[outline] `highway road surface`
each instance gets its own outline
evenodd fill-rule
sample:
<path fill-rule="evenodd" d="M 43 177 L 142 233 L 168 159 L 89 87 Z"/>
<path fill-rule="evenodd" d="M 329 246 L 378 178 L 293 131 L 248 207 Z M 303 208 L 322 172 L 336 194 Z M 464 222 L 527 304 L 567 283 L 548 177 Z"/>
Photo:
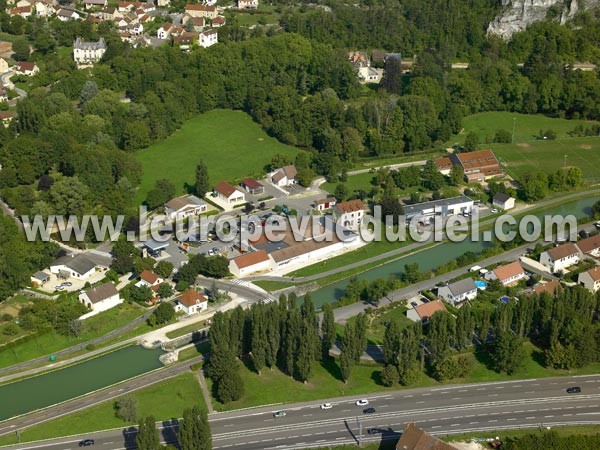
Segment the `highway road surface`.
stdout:
<path fill-rule="evenodd" d="M 451 385 L 395 391 L 286 405 L 276 405 L 209 415 L 213 436 L 213 448 L 234 450 L 297 449 L 339 444 L 355 443 L 362 437 L 363 442 L 385 439 L 398 439 L 406 423 L 414 422 L 433 434 L 453 434 L 467 432 L 521 428 L 532 428 L 573 424 L 600 424 L 600 375 L 549 378 L 463 385 Z M 96 440 L 93 449 L 135 449 L 135 428 L 113 430 L 7 447 L 2 449 L 28 449 L 63 450 L 76 449 L 80 440 L 90 438 Z M 177 425 L 176 421 L 158 424 L 164 442 L 175 442 Z M 566 388 L 580 385 L 581 393 L 568 395 Z M 356 406 L 355 401 L 362 398 L 368 399 L 368 406 Z M 287 412 L 285 417 L 275 418 L 272 413 L 279 410 Z M 332 402 L 332 408 L 323 410 L 320 405 L 325 402 Z M 366 415 L 362 410 L 373 407 L 375 412 Z M 367 434 L 374 429 L 377 434 Z"/>

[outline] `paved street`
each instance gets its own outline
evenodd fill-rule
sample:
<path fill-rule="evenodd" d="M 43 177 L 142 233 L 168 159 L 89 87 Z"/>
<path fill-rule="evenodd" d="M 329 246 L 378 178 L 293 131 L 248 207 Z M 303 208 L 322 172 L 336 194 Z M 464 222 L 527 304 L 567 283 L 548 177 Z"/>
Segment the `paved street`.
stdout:
<path fill-rule="evenodd" d="M 416 421 L 418 425 L 435 434 L 451 434 L 524 427 L 532 428 L 568 424 L 600 424 L 600 374 L 579 377 L 549 378 L 463 385 L 453 385 L 385 392 L 363 396 L 353 396 L 287 405 L 279 405 L 222 413 L 213 413 L 209 417 L 213 434 L 213 448 L 242 449 L 247 450 L 303 448 L 357 442 L 360 436 L 359 419 L 362 426 L 363 442 L 398 438 L 406 423 Z M 110 449 L 135 448 L 135 429 L 116 429 L 103 432 L 7 447 L 13 449 L 44 448 L 50 450 L 77 449 L 80 439 L 95 438 L 95 448 Z M 163 441 L 174 442 L 177 421 L 159 424 Z M 365 397 L 375 412 L 371 414 L 363 414 L 364 407 L 355 406 L 355 400 Z M 581 386 L 581 394 L 566 394 L 566 387 Z M 287 416 L 274 419 L 273 411 L 286 410 Z M 322 410 L 320 404 L 327 401 L 333 403 L 332 409 Z M 366 435 L 369 428 L 380 431 L 378 435 Z"/>

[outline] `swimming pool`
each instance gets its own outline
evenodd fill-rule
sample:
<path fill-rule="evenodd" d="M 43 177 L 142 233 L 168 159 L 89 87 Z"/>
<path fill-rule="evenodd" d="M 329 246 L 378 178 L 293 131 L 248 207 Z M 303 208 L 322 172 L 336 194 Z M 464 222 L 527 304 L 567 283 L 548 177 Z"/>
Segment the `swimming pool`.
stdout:
<path fill-rule="evenodd" d="M 475 281 L 474 283 L 477 288 L 481 290 L 485 290 L 487 287 L 487 282 L 478 280 L 479 281 Z"/>

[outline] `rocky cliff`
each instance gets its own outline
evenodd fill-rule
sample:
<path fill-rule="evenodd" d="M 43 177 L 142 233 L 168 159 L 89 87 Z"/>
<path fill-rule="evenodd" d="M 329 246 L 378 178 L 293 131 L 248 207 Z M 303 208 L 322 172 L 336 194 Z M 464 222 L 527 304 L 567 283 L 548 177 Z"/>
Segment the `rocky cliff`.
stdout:
<path fill-rule="evenodd" d="M 490 24 L 488 28 L 488 33 L 498 35 L 505 39 L 509 38 L 516 32 L 526 29 L 531 23 L 548 18 L 550 12 L 552 12 L 552 16 L 562 24 L 568 21 L 580 10 L 600 5 L 600 0 L 501 0 L 504 11 L 501 15 L 497 17 Z"/>

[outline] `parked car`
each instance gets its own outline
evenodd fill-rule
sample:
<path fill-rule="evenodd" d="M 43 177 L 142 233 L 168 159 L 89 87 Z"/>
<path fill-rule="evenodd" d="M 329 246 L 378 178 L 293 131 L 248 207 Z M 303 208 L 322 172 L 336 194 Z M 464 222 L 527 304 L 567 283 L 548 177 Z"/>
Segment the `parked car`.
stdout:
<path fill-rule="evenodd" d="M 325 403 L 320 406 L 322 410 L 332 409 L 333 406 L 332 403 Z"/>
<path fill-rule="evenodd" d="M 594 226 L 598 229 L 600 229 L 600 221 L 599 221 L 595 223 Z"/>
<path fill-rule="evenodd" d="M 416 301 L 412 301 L 411 304 L 412 307 L 414 308 L 418 306 L 418 303 Z"/>
<path fill-rule="evenodd" d="M 375 408 L 371 407 L 369 408 L 367 408 L 363 410 L 363 413 L 366 414 L 371 414 L 376 412 Z"/>
<path fill-rule="evenodd" d="M 61 286 L 70 287 L 72 286 L 72 283 L 70 282 L 63 282 L 62 281 Z"/>
<path fill-rule="evenodd" d="M 273 415 L 275 418 L 279 418 L 287 416 L 285 411 L 277 411 L 273 413 Z"/>
<path fill-rule="evenodd" d="M 368 434 L 371 435 L 381 434 L 382 431 L 380 429 L 374 428 L 369 428 L 367 431 Z"/>
<path fill-rule="evenodd" d="M 356 405 L 359 406 L 365 406 L 369 404 L 369 401 L 366 399 L 360 399 L 356 401 Z"/>
<path fill-rule="evenodd" d="M 57 285 L 56 287 L 55 285 L 55 290 L 60 291 L 64 290 L 65 288 L 65 287 L 61 285 Z"/>
<path fill-rule="evenodd" d="M 497 213 L 498 211 L 498 209 L 494 208 L 492 210 L 491 208 L 491 213 Z"/>
<path fill-rule="evenodd" d="M 79 442 L 79 447 L 88 446 L 94 445 L 95 441 L 92 439 L 86 439 Z"/>
<path fill-rule="evenodd" d="M 567 388 L 566 392 L 570 394 L 579 393 L 581 393 L 581 388 L 579 387 L 569 387 L 571 388 Z"/>

